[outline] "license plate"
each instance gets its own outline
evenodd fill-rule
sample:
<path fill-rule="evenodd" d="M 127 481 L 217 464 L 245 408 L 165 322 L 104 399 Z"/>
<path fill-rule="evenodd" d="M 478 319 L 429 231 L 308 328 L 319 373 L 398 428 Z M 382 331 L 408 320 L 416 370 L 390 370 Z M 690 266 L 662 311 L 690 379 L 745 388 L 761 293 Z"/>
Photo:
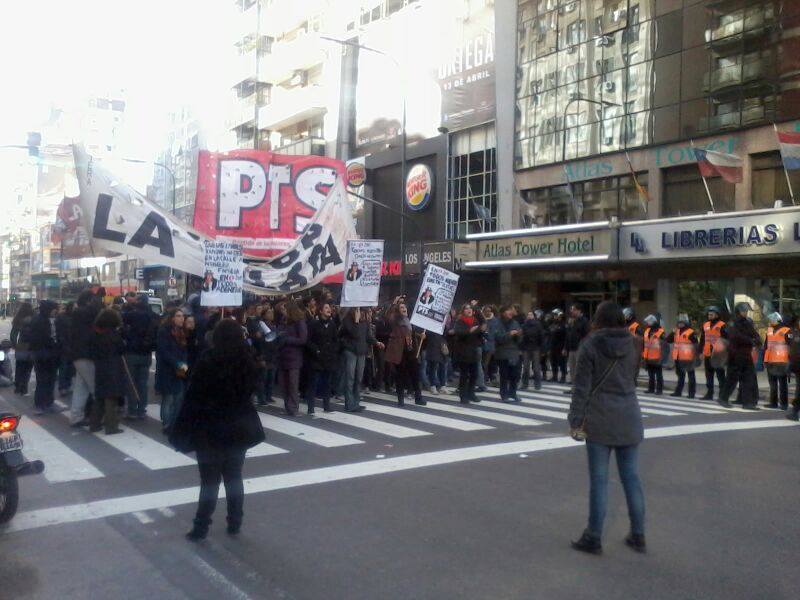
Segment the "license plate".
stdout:
<path fill-rule="evenodd" d="M 0 435 L 0 453 L 13 451 L 22 449 L 23 445 L 21 437 L 16 433 L 4 433 Z"/>

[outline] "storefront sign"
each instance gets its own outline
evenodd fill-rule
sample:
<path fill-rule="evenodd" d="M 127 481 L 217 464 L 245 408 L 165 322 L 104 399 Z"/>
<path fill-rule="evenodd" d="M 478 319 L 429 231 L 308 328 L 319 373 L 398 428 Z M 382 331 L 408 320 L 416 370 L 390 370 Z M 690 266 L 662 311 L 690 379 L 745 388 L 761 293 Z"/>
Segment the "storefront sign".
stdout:
<path fill-rule="evenodd" d="M 651 223 L 624 225 L 620 232 L 620 258 L 627 261 L 634 260 L 701 258 L 717 256 L 732 256 L 800 253 L 800 209 L 760 211 L 731 216 L 712 215 L 691 219 L 676 219 Z"/>
<path fill-rule="evenodd" d="M 406 198 L 406 203 L 409 209 L 413 211 L 420 211 L 425 209 L 429 204 L 432 197 L 434 186 L 433 172 L 427 165 L 421 164 L 416 164 L 410 170 L 407 175 L 405 184 Z"/>
<path fill-rule="evenodd" d="M 477 261 L 468 263 L 467 266 L 498 266 L 520 264 L 545 264 L 549 262 L 579 262 L 583 260 L 600 260 L 612 257 L 615 247 L 613 231 L 606 229 L 605 230 L 573 231 L 556 234 L 533 235 L 521 237 L 482 240 L 478 241 Z"/>
<path fill-rule="evenodd" d="M 346 171 L 348 188 L 359 188 L 365 184 L 366 180 L 366 170 L 363 158 L 361 158 L 347 163 Z"/>
<path fill-rule="evenodd" d="M 458 243 L 451 241 L 422 242 L 422 258 L 420 258 L 420 242 L 407 244 L 404 255 L 406 275 L 419 275 L 424 269 L 426 265 L 431 264 L 450 270 L 460 270 L 464 262 L 475 259 L 475 243 Z M 395 255 L 384 262 L 383 276 L 400 276 L 400 262 Z"/>

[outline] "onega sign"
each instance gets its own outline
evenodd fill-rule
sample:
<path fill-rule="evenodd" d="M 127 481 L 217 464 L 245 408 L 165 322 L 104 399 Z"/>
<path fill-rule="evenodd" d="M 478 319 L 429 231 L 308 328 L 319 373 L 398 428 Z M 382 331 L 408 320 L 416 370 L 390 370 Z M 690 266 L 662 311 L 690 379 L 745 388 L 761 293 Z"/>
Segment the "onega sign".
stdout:
<path fill-rule="evenodd" d="M 607 257 L 611 252 L 611 232 L 606 230 L 545 235 L 535 235 L 495 240 L 480 240 L 478 247 L 478 262 L 509 261 L 534 261 L 538 259 L 545 263 L 551 259 L 559 260 L 578 259 L 593 257 Z"/>
<path fill-rule="evenodd" d="M 800 212 L 795 210 L 728 217 L 718 216 L 693 220 L 671 221 L 638 225 L 624 225 L 620 232 L 620 258 L 624 260 L 637 260 L 659 258 L 690 258 L 697 257 L 795 253 L 800 252 Z"/>

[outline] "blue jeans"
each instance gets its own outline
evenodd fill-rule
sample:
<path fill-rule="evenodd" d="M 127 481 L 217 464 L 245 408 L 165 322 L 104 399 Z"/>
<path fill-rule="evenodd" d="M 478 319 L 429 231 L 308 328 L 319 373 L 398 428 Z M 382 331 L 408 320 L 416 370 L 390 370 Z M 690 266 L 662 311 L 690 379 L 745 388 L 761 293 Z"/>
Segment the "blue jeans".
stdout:
<path fill-rule="evenodd" d="M 483 368 L 483 351 L 482 347 L 477 348 L 478 358 L 476 368 L 476 383 L 477 387 L 482 388 L 486 388 L 487 378 Z"/>
<path fill-rule="evenodd" d="M 138 416 L 142 417 L 146 415 L 146 409 L 148 402 L 148 393 L 149 371 L 152 360 L 150 355 L 127 353 L 125 358 L 136 392 L 136 396 L 131 389 L 128 394 L 128 407 L 127 411 L 129 416 Z M 126 388 L 131 387 L 126 384 Z"/>
<path fill-rule="evenodd" d="M 352 410 L 358 407 L 360 403 L 360 385 L 363 375 L 365 360 L 365 356 L 356 354 L 346 350 L 343 353 L 345 360 L 345 374 L 344 381 L 345 385 L 344 389 L 345 407 L 346 410 Z"/>
<path fill-rule="evenodd" d="M 625 492 L 631 526 L 631 533 L 644 535 L 645 503 L 642 487 L 638 474 L 638 445 L 613 447 L 588 441 L 586 445 L 588 458 L 590 479 L 590 509 L 588 527 L 588 532 L 598 538 L 602 536 L 603 525 L 607 509 L 607 497 L 609 460 L 612 449 L 615 450 L 619 476 Z"/>
<path fill-rule="evenodd" d="M 446 382 L 446 365 L 444 362 L 426 361 L 426 365 L 427 375 L 430 385 L 437 388 L 440 388 L 444 386 Z"/>
<path fill-rule="evenodd" d="M 520 363 L 507 360 L 499 360 L 500 389 L 500 395 L 502 400 L 513 399 L 517 398 L 517 388 L 520 372 Z"/>
<path fill-rule="evenodd" d="M 177 393 L 162 394 L 161 411 L 161 418 L 164 428 L 171 429 L 175 421 L 183 403 L 184 391 L 182 390 Z"/>
<path fill-rule="evenodd" d="M 426 351 L 422 350 L 419 357 L 419 372 L 418 377 L 423 388 L 427 388 L 431 386 L 431 382 L 428 377 L 427 363 L 426 356 Z"/>

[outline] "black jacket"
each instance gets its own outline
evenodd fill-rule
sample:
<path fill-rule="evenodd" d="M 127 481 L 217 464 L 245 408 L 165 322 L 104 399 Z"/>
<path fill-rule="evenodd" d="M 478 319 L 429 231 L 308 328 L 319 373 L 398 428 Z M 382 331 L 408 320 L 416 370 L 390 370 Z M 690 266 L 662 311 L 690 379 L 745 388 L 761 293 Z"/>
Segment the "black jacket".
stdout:
<path fill-rule="evenodd" d="M 483 332 L 478 329 L 471 333 L 470 326 L 459 317 L 453 325 L 452 350 L 452 360 L 457 363 L 477 363 L 478 359 L 478 350 L 481 346 L 483 341 Z M 480 323 L 476 319 L 475 326 L 479 327 Z"/>
<path fill-rule="evenodd" d="M 340 328 L 339 335 L 342 349 L 349 351 L 359 356 L 366 356 L 369 347 L 377 343 L 370 331 L 369 324 L 363 318 L 356 324 L 352 319 L 348 318 L 343 321 Z"/>
<path fill-rule="evenodd" d="M 752 358 L 751 353 L 754 346 L 760 347 L 761 343 L 761 339 L 752 322 L 747 317 L 739 316 L 733 322 L 728 324 L 727 329 L 727 337 L 729 344 L 729 352 L 728 359 L 730 364 L 745 365 L 752 362 Z"/>
<path fill-rule="evenodd" d="M 540 350 L 543 345 L 543 329 L 539 320 L 534 318 L 535 319 L 526 319 L 522 326 L 522 336 L 520 344 L 520 349 L 524 351 L 533 351 Z"/>
<path fill-rule="evenodd" d="M 577 351 L 581 342 L 589 333 L 590 329 L 588 319 L 582 315 L 573 320 L 572 323 L 567 326 L 566 332 L 565 349 L 569 352 L 573 352 Z"/>
<path fill-rule="evenodd" d="M 562 321 L 554 321 L 550 326 L 549 333 L 550 331 L 550 350 L 553 355 L 561 355 L 565 348 L 566 338 L 566 327 Z"/>
<path fill-rule="evenodd" d="M 102 330 L 93 328 L 90 343 L 90 353 L 95 365 L 95 395 L 98 399 L 115 398 L 123 398 L 127 391 L 127 375 L 122 361 L 125 350 L 125 344 L 119 332 L 111 330 Z"/>
<path fill-rule="evenodd" d="M 180 452 L 189 452 L 199 450 L 247 449 L 264 441 L 265 433 L 251 399 L 257 380 L 257 369 L 248 361 L 249 369 L 254 372 L 245 378 L 251 385 L 237 396 L 231 393 L 231 386 L 219 364 L 229 358 L 219 357 L 213 349 L 204 353 L 198 360 L 188 386 L 184 401 L 169 437 L 170 443 Z"/>
<path fill-rule="evenodd" d="M 91 358 L 90 344 L 93 334 L 93 325 L 96 318 L 100 311 L 100 304 L 93 302 L 85 306 L 76 307 L 71 314 L 69 332 L 70 330 L 70 341 L 68 347 L 70 360 L 87 359 Z"/>
<path fill-rule="evenodd" d="M 138 304 L 134 308 L 122 311 L 123 329 L 123 338 L 126 344 L 127 353 L 150 356 L 155 349 L 158 326 L 158 320 L 155 314 L 146 306 Z"/>
<path fill-rule="evenodd" d="M 40 312 L 32 319 L 31 326 L 31 349 L 36 360 L 52 360 L 60 357 L 61 351 L 61 344 L 59 339 L 55 330 L 55 318 L 52 323 L 48 315 L 55 309 L 55 304 L 48 301 L 43 301 L 40 306 Z"/>
<path fill-rule="evenodd" d="M 332 318 L 326 320 L 318 319 L 313 321 L 310 328 L 307 344 L 308 354 L 310 365 L 313 369 L 321 371 L 329 371 L 334 370 L 338 367 L 339 361 L 339 337 L 338 330 Z"/>

